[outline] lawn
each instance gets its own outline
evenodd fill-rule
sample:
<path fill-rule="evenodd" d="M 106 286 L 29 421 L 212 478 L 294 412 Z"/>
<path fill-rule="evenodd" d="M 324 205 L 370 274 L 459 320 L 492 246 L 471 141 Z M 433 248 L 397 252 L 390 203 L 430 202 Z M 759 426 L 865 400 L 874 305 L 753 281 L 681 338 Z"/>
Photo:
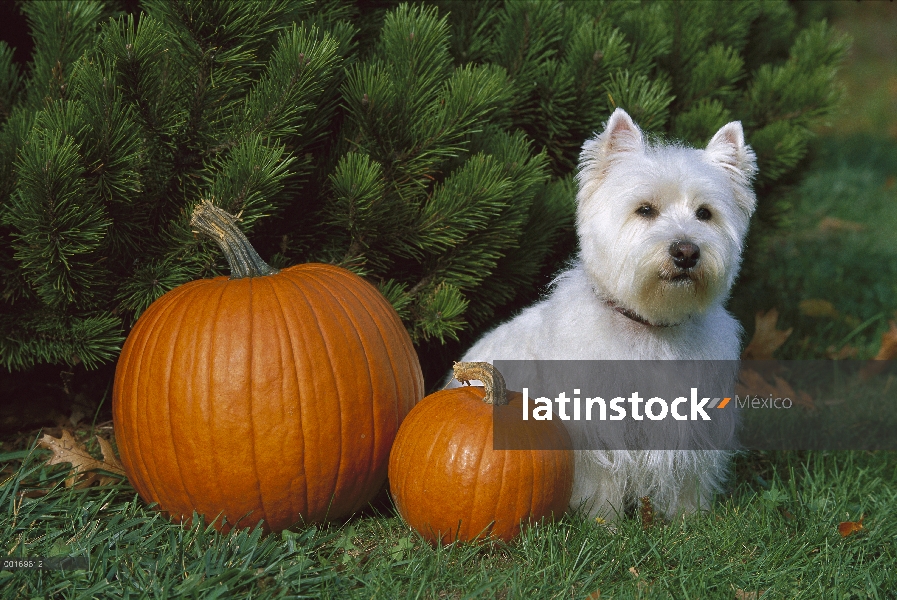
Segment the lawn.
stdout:
<path fill-rule="evenodd" d="M 612 528 L 573 515 L 531 528 L 516 542 L 431 548 L 398 518 L 385 494 L 367 511 L 344 522 L 264 536 L 260 530 L 222 535 L 199 523 L 188 529 L 169 523 L 140 500 L 126 481 L 83 489 L 65 487 L 66 467 L 45 465 L 49 452 L 35 448 L 34 435 L 0 456 L 0 541 L 7 556 L 91 556 L 89 571 L 0 571 L 0 598 L 128 598 L 155 597 L 248 598 L 313 597 L 336 598 L 726 598 L 897 598 L 897 452 L 751 452 L 738 457 L 731 486 L 710 512 L 667 523 L 648 523 L 633 513 Z M 843 5 L 836 23 L 858 40 L 843 77 L 848 93 L 844 110 L 819 137 L 808 160 L 807 176 L 790 192 L 791 209 L 781 226 L 748 249 L 757 255 L 730 304 L 751 335 L 754 312 L 777 308 L 780 329 L 795 328 L 776 356 L 789 359 L 875 356 L 890 320 L 897 319 L 897 69 L 897 4 Z M 83 425 L 75 433 L 98 453 L 92 434 L 112 436 L 108 424 Z M 839 535 L 838 524 L 862 518 L 864 528 L 847 536 Z"/>
<path fill-rule="evenodd" d="M 145 506 L 126 484 L 79 490 L 62 486 L 63 473 L 30 454 L 0 490 L 3 512 L 1 526 L 10 552 L 24 545 L 29 556 L 90 555 L 91 571 L 0 572 L 4 598 L 53 597 L 213 597 L 442 598 L 893 598 L 897 585 L 897 536 L 897 464 L 888 453 L 754 453 L 737 460 L 735 486 L 710 512 L 667 524 L 649 524 L 634 516 L 622 520 L 614 530 L 569 514 L 561 522 L 534 526 L 512 544 L 461 545 L 433 549 L 395 518 L 387 503 L 345 523 L 266 536 L 259 530 L 222 535 L 197 523 L 190 530 L 169 523 Z M 845 538 L 838 534 L 838 522 L 858 520 L 863 515 L 864 529 Z M 38 497 L 35 486 L 50 492 Z"/>

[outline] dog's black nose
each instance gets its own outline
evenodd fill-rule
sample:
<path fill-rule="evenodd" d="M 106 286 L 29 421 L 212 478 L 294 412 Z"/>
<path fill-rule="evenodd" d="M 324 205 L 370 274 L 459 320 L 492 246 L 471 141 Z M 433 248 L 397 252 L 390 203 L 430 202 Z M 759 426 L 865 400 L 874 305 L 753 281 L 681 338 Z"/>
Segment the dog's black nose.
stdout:
<path fill-rule="evenodd" d="M 700 251 L 698 246 L 693 243 L 679 240 L 675 240 L 671 245 L 668 252 L 672 256 L 675 266 L 682 269 L 688 269 L 694 267 L 697 263 L 700 257 Z"/>

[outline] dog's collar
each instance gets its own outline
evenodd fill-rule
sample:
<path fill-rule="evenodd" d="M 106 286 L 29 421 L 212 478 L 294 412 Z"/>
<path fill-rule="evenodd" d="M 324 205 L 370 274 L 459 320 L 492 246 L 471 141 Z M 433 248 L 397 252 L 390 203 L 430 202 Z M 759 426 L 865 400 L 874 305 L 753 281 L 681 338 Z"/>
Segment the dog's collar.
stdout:
<path fill-rule="evenodd" d="M 652 327 L 665 328 L 680 326 L 684 321 L 679 323 L 655 323 L 646 319 L 640 315 L 608 299 L 604 299 L 605 305 L 622 315 L 633 321 L 646 326 Z"/>

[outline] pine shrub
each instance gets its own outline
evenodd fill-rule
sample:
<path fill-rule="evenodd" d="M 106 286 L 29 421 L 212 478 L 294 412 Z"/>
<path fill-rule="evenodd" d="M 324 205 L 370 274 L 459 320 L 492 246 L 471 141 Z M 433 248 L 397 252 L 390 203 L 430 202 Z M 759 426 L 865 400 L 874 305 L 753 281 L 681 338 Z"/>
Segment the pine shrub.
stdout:
<path fill-rule="evenodd" d="M 814 129 L 831 113 L 840 96 L 833 77 L 848 44 L 822 20 L 802 27 L 786 1 L 708 2 L 444 1 L 403 4 L 297 0 L 255 2 L 144 0 L 136 14 L 121 14 L 96 0 L 23 3 L 36 49 L 23 70 L 0 41 L 0 365 L 10 372 L 45 363 L 94 367 L 114 361 L 127 331 L 147 306 L 167 291 L 190 280 L 227 273 L 224 261 L 211 243 L 195 238 L 188 225 L 192 208 L 205 198 L 240 216 L 245 233 L 273 266 L 318 261 L 340 264 L 372 280 L 396 308 L 421 351 L 431 384 L 469 339 L 519 306 L 532 301 L 573 249 L 573 175 L 581 142 L 598 130 L 615 107 L 624 107 L 649 134 L 701 146 L 726 121 L 741 120 L 759 161 L 758 193 L 763 214 L 776 210 L 785 184 L 796 179 Z"/>

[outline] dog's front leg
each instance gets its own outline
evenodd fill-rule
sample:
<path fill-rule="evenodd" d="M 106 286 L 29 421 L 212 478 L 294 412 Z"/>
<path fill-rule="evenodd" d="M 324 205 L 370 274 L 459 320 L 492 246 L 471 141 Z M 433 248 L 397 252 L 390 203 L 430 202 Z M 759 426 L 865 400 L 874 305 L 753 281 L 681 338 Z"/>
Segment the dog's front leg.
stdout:
<path fill-rule="evenodd" d="M 623 516 L 626 482 L 625 474 L 613 468 L 609 455 L 613 453 L 597 451 L 576 451 L 574 483 L 570 506 L 574 511 L 578 510 L 588 517 L 608 522 L 612 522 Z"/>

